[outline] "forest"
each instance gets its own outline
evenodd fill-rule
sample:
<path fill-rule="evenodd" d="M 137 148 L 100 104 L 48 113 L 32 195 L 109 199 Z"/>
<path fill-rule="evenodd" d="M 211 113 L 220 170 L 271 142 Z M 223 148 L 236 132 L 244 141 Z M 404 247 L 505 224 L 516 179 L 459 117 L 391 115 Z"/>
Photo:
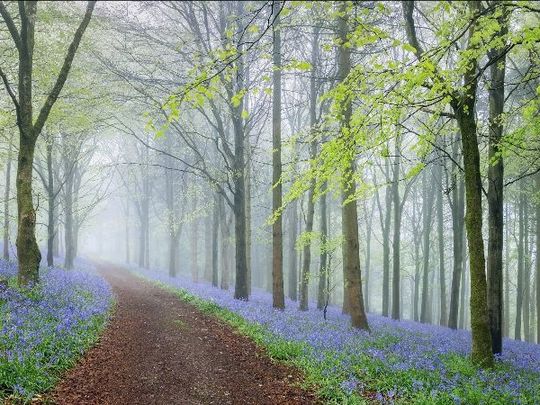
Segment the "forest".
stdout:
<path fill-rule="evenodd" d="M 22 404 L 540 404 L 540 4 L 534 1 L 338 1 L 230 0 L 216 1 L 0 1 L 0 185 L 3 257 L 0 261 L 0 402 Z"/>

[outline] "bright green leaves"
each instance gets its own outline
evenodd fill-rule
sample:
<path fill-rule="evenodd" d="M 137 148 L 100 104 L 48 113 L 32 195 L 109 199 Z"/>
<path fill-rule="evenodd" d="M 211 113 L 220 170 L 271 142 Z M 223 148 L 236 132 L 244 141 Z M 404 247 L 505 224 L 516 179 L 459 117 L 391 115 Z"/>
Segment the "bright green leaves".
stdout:
<path fill-rule="evenodd" d="M 405 51 L 410 52 L 414 54 L 415 54 L 417 50 L 411 45 L 407 43 L 402 43 L 401 46 Z"/>
<path fill-rule="evenodd" d="M 235 106 L 235 108 L 239 107 L 243 100 L 243 99 L 247 92 L 247 89 L 243 88 L 245 89 L 242 89 L 231 97 L 231 102 L 234 108 Z"/>
<path fill-rule="evenodd" d="M 311 64 L 307 61 L 303 60 L 299 60 L 293 59 L 288 64 L 283 67 L 284 70 L 289 70 L 308 71 L 312 69 L 312 68 Z"/>

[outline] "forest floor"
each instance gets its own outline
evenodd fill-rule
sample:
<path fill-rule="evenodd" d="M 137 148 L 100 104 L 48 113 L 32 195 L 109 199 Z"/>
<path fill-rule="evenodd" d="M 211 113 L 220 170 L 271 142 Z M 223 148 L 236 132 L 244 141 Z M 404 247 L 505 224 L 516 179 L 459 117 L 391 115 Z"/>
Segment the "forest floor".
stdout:
<path fill-rule="evenodd" d="M 299 371 L 273 361 L 249 339 L 237 333 L 230 327 L 179 299 L 173 294 L 139 279 L 119 267 L 107 264 L 97 264 L 98 270 L 112 286 L 117 298 L 117 307 L 111 321 L 99 342 L 63 379 L 51 394 L 50 399 L 57 404 L 299 404 L 319 403 L 315 395 L 300 388 L 302 377 Z"/>

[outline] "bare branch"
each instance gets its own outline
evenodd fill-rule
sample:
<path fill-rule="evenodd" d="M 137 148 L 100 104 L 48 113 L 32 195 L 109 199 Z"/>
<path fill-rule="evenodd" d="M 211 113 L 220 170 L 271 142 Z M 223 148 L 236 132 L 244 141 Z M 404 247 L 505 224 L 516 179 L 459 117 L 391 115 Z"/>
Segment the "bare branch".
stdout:
<path fill-rule="evenodd" d="M 76 31 L 67 53 L 62 67 L 57 78 L 56 82 L 41 109 L 38 117 L 34 125 L 34 136 L 38 136 L 42 129 L 48 117 L 50 112 L 60 93 L 65 83 L 77 50 L 83 35 L 90 21 L 96 1 L 94 0 L 88 2 L 84 17 Z"/>
<path fill-rule="evenodd" d="M 21 45 L 21 39 L 18 31 L 15 25 L 11 16 L 5 7 L 3 1 L 0 1 L 0 15 L 1 15 L 18 50 L 20 53 Z"/>

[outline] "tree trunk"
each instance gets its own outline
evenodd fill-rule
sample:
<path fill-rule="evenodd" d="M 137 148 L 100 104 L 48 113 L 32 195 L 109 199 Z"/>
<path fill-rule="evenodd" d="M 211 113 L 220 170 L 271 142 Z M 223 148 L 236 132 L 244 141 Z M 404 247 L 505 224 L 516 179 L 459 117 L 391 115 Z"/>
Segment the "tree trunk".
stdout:
<path fill-rule="evenodd" d="M 366 245 L 365 268 L 365 285 L 364 290 L 365 308 L 366 312 L 370 312 L 370 275 L 371 253 L 371 241 L 374 206 L 372 206 L 371 210 L 368 215 L 366 208 L 367 221 L 366 219 Z"/>
<path fill-rule="evenodd" d="M 327 301 L 328 292 L 327 287 L 329 276 L 329 268 L 327 268 L 328 257 L 328 253 L 326 248 L 326 244 L 328 240 L 328 225 L 327 202 L 327 194 L 322 194 L 320 201 L 320 222 L 321 242 L 321 246 L 319 274 L 318 288 L 317 307 L 320 311 L 323 309 Z M 323 187 L 326 189 L 326 183 Z"/>
<path fill-rule="evenodd" d="M 430 313 L 431 309 L 429 307 L 429 273 L 430 243 L 430 234 L 432 222 L 433 200 L 433 193 L 430 187 L 430 178 L 426 167 L 423 174 L 423 201 L 422 205 L 423 213 L 423 256 L 422 295 L 420 320 L 423 324 L 429 321 Z"/>
<path fill-rule="evenodd" d="M 443 207 L 443 168 L 442 163 L 437 168 L 438 182 L 440 186 L 440 190 L 437 193 L 436 208 L 437 206 L 437 225 L 438 233 L 439 267 L 440 300 L 440 313 L 439 322 L 441 326 L 446 326 L 448 320 L 446 296 L 446 280 L 444 260 L 444 231 L 443 222 L 444 218 Z"/>
<path fill-rule="evenodd" d="M 178 245 L 176 237 L 173 233 L 169 237 L 169 276 L 172 277 L 176 277 L 177 275 L 177 245 Z"/>
<path fill-rule="evenodd" d="M 220 288 L 223 289 L 228 290 L 229 288 L 230 261 L 229 244 L 230 236 L 230 224 L 223 199 L 223 197 L 220 197 L 219 202 L 219 216 L 221 219 L 220 223 L 221 235 L 221 268 L 222 266 Z"/>
<path fill-rule="evenodd" d="M 488 301 L 489 321 L 493 354 L 502 353 L 503 279 L 503 263 L 502 259 L 503 247 L 503 186 L 504 172 L 503 159 L 501 155 L 500 143 L 503 133 L 502 115 L 504 111 L 505 93 L 505 74 L 506 50 L 493 49 L 488 52 L 491 61 L 495 61 L 490 68 L 490 83 L 488 87 L 489 99 L 489 147 L 488 190 L 487 194 L 488 208 L 488 225 L 489 229 L 487 263 Z M 498 19 L 500 28 L 496 36 L 503 37 L 507 34 L 507 18 L 506 7 Z"/>
<path fill-rule="evenodd" d="M 462 258 L 462 266 L 463 272 L 462 270 L 461 287 L 460 295 L 459 314 L 459 329 L 465 329 L 466 325 L 466 298 L 468 290 L 468 284 L 467 269 L 468 271 L 467 262 L 467 255 L 465 251 Z M 464 231 L 462 244 L 465 248 L 466 244 L 466 237 Z"/>
<path fill-rule="evenodd" d="M 204 219 L 204 226 L 203 235 L 204 245 L 203 256 L 204 260 L 203 269 L 203 276 L 204 280 L 211 283 L 212 281 L 212 247 L 213 249 L 212 241 L 213 229 L 212 231 L 213 221 L 213 214 L 211 215 L 206 215 Z"/>
<path fill-rule="evenodd" d="M 505 221 L 506 223 L 504 227 L 505 231 L 505 239 L 504 243 L 505 255 L 504 265 L 505 269 L 504 282 L 504 303 L 503 307 L 504 311 L 504 320 L 503 324 L 504 334 L 505 338 L 510 336 L 510 277 L 509 273 L 510 261 L 510 239 L 509 226 L 508 226 L 510 219 L 509 205 L 510 204 L 506 203 L 505 208 Z"/>
<path fill-rule="evenodd" d="M 139 252 L 138 265 L 140 268 L 144 268 L 145 264 L 145 245 L 146 247 L 145 238 L 146 234 L 144 220 L 142 216 L 142 210 L 139 214 Z"/>
<path fill-rule="evenodd" d="M 389 316 L 390 286 L 390 281 L 389 277 L 390 271 L 390 237 L 391 215 L 392 202 L 391 187 L 389 184 L 385 189 L 385 200 L 384 223 L 382 230 L 383 244 L 383 285 L 382 308 L 382 314 L 387 317 Z M 385 162 L 386 178 L 389 179 L 389 159 L 386 157 Z M 382 211 L 379 215 L 383 215 Z"/>
<path fill-rule="evenodd" d="M 9 238 L 10 218 L 9 201 L 10 197 L 11 179 L 12 152 L 13 146 L 13 140 L 14 139 L 10 138 L 9 145 L 6 167 L 5 187 L 4 194 L 4 221 L 3 244 L 3 256 L 4 260 L 9 260 L 10 256 L 9 249 Z"/>
<path fill-rule="evenodd" d="M 52 267 L 54 264 L 54 242 L 56 230 L 55 229 L 55 200 L 53 167 L 52 150 L 53 145 L 52 141 L 48 141 L 46 147 L 47 172 L 48 176 L 47 187 L 48 211 L 47 234 L 47 266 Z"/>
<path fill-rule="evenodd" d="M 421 235 L 419 231 L 420 224 L 419 223 L 419 218 L 417 218 L 417 213 L 416 206 L 420 204 L 417 203 L 417 187 L 415 187 L 414 192 L 414 203 L 412 215 L 412 226 L 414 246 L 414 263 L 415 267 L 414 278 L 413 301 L 412 305 L 413 313 L 413 317 L 414 321 L 419 321 L 420 315 L 419 307 L 420 285 L 420 281 L 421 277 L 420 272 L 420 257 Z"/>
<path fill-rule="evenodd" d="M 523 211 L 524 227 L 524 234 L 523 238 L 524 242 L 523 247 L 523 290 L 522 294 L 523 298 L 523 303 L 522 307 L 523 311 L 523 338 L 525 341 L 529 341 L 530 335 L 530 278 L 529 241 L 529 204 L 527 199 L 525 198 Z"/>
<path fill-rule="evenodd" d="M 214 195 L 213 213 L 212 224 L 212 250 L 211 254 L 212 260 L 212 284 L 214 287 L 218 287 L 218 275 L 219 271 L 218 266 L 218 243 L 219 221 L 219 196 L 216 192 Z"/>
<path fill-rule="evenodd" d="M 247 300 L 249 297 L 247 252 L 246 229 L 246 200 L 245 177 L 237 174 L 234 178 L 233 209 L 235 220 L 235 263 L 236 269 L 234 299 Z M 244 101 L 242 98 L 237 106 L 231 105 L 232 111 L 232 118 L 234 137 L 234 153 L 233 172 L 239 174 L 243 174 L 245 169 L 245 135 L 242 114 L 244 107 Z M 236 75 L 234 84 L 233 95 L 244 90 L 244 81 L 242 75 Z M 243 57 L 239 56 L 236 62 L 238 72 L 244 72 L 244 64 Z M 244 4 L 241 2 L 236 2 L 238 16 L 243 14 Z M 239 46 L 239 54 L 242 55 L 243 47 Z"/>
<path fill-rule="evenodd" d="M 540 203 L 538 200 L 536 203 L 536 312 L 537 320 L 536 324 L 537 332 L 536 343 L 540 345 Z M 536 190 L 540 190 L 540 173 L 537 173 L 535 177 L 536 186 Z"/>
<path fill-rule="evenodd" d="M 311 179 L 308 195 L 306 219 L 306 227 L 305 231 L 308 236 L 308 240 L 305 243 L 303 250 L 303 262 L 301 279 L 300 284 L 300 302 L 299 309 L 304 311 L 308 309 L 308 295 L 310 274 L 311 256 L 311 235 L 313 228 L 315 204 L 314 200 L 315 188 L 315 179 Z M 317 71 L 317 65 L 319 56 L 319 42 L 320 28 L 315 26 L 312 39 L 312 50 L 311 57 L 312 69 L 310 79 L 310 104 L 309 108 L 310 120 L 310 127 L 312 132 L 310 146 L 310 157 L 312 164 L 317 155 L 317 139 L 314 133 L 315 127 L 317 123 L 316 113 L 317 97 L 316 77 Z"/>
<path fill-rule="evenodd" d="M 518 212 L 519 229 L 518 240 L 518 269 L 517 280 L 516 303 L 516 314 L 514 338 L 517 340 L 521 340 L 522 319 L 523 311 L 523 301 L 524 267 L 524 224 L 525 220 L 524 216 L 525 196 L 524 194 L 523 179 L 520 183 L 520 190 Z"/>
<path fill-rule="evenodd" d="M 38 282 L 39 276 L 39 267 L 41 259 L 41 254 L 35 236 L 36 214 L 33 204 L 32 197 L 32 176 L 35 145 L 35 138 L 32 133 L 29 137 L 25 130 L 21 135 L 19 150 L 16 185 L 17 189 L 18 221 L 18 231 L 16 244 L 19 264 L 18 281 L 21 286 L 26 286 L 32 283 Z"/>
<path fill-rule="evenodd" d="M 355 199 L 356 187 L 354 175 L 355 170 L 356 149 L 354 139 L 349 148 L 347 148 L 346 164 L 342 182 L 342 221 L 343 243 L 342 247 L 343 265 L 343 274 L 345 282 L 345 299 L 349 301 L 347 306 L 351 317 L 351 327 L 369 330 L 367 318 L 364 307 L 359 252 L 358 226 L 357 203 Z M 344 45 L 347 41 L 347 36 L 349 32 L 347 3 L 343 2 L 338 5 L 342 14 L 338 19 L 338 29 L 340 44 L 338 51 L 338 78 L 342 83 L 351 71 L 351 53 L 350 48 Z M 341 117 L 341 132 L 346 138 L 350 136 L 349 131 L 352 109 L 350 97 L 341 107 L 343 113 Z"/>
<path fill-rule="evenodd" d="M 197 282 L 199 281 L 198 257 L 198 233 L 199 219 L 195 218 L 192 222 L 192 232 L 190 236 L 191 240 L 191 271 L 192 281 Z M 196 203 L 194 203 L 194 207 L 196 207 Z"/>
<path fill-rule="evenodd" d="M 310 245 L 311 241 L 307 240 L 303 248 L 303 258 L 301 275 L 300 286 L 300 295 L 299 308 L 302 312 L 308 310 L 308 291 L 310 275 L 311 252 Z M 306 219 L 306 227 L 305 231 L 309 236 L 313 229 L 314 208 L 313 193 L 314 188 L 310 186 L 310 190 L 308 196 Z"/>
<path fill-rule="evenodd" d="M 453 329 L 457 329 L 458 325 L 459 306 L 460 298 L 460 285 L 463 275 L 463 263 L 464 251 L 463 247 L 464 233 L 464 184 L 461 176 L 458 180 L 457 168 L 454 168 L 454 177 L 452 191 L 452 214 L 453 236 L 453 270 L 449 313 L 448 326 Z M 458 158 L 457 142 L 453 154 L 454 161 Z"/>
<path fill-rule="evenodd" d="M 68 143 L 67 135 L 64 135 L 63 139 L 64 147 L 63 155 L 64 163 L 64 174 L 65 178 L 64 189 L 64 228 L 65 248 L 64 267 L 69 270 L 73 268 L 75 255 L 74 248 L 74 226 L 73 203 L 73 185 L 75 167 L 76 163 L 71 161 L 70 145 Z"/>
<path fill-rule="evenodd" d="M 126 199 L 125 224 L 125 245 L 126 263 L 129 264 L 130 262 L 130 229 L 129 225 L 130 217 L 130 202 L 129 198 Z"/>
<path fill-rule="evenodd" d="M 74 213 L 73 226 L 73 255 L 74 261 L 78 254 L 78 249 L 79 233 L 81 225 L 79 208 L 79 203 L 80 199 L 79 197 L 82 178 L 81 173 L 79 169 L 79 165 L 76 165 L 75 168 L 74 178 L 73 193 L 73 209 Z"/>
<path fill-rule="evenodd" d="M 165 169 L 164 178 L 165 176 L 165 191 L 167 211 L 167 227 L 169 243 L 169 277 L 176 277 L 177 273 L 177 236 L 175 220 L 174 188 L 174 184 L 171 172 L 167 169 Z"/>
<path fill-rule="evenodd" d="M 282 173 L 281 148 L 281 28 L 279 25 L 279 15 L 281 2 L 274 3 L 273 44 L 273 79 L 272 112 L 272 144 L 273 148 L 272 153 L 272 207 L 273 215 L 272 236 L 272 286 L 273 308 L 284 309 L 285 305 L 284 297 L 283 276 L 283 237 L 281 207 L 282 207 L 282 188 L 281 177 Z"/>
<path fill-rule="evenodd" d="M 419 322 L 420 318 L 419 304 L 420 292 L 420 281 L 421 277 L 420 270 L 420 260 L 419 247 L 419 243 L 415 243 L 414 249 L 415 265 L 414 289 L 414 305 L 413 312 L 414 320 Z"/>
<path fill-rule="evenodd" d="M 235 243 L 236 273 L 234 299 L 247 300 L 249 296 L 247 282 L 246 232 L 245 199 L 245 191 L 244 176 L 236 176 L 234 180 L 234 205 L 235 227 Z M 241 173 L 244 165 L 243 134 L 239 128 L 235 130 L 235 155 L 236 171 Z"/>
<path fill-rule="evenodd" d="M 392 279 L 392 318 L 397 320 L 400 319 L 400 305 L 401 301 L 400 296 L 400 250 L 401 228 L 402 205 L 400 200 L 399 187 L 400 161 L 400 140 L 398 134 L 395 141 L 395 153 L 392 186 L 392 194 L 394 214 L 394 227 L 392 247 L 393 247 L 393 257 L 392 264 L 393 268 Z"/>
<path fill-rule="evenodd" d="M 149 160 L 149 150 L 147 147 L 146 152 L 146 164 L 144 168 L 143 183 L 143 219 L 144 223 L 143 230 L 145 234 L 144 237 L 144 268 L 149 268 L 150 264 L 150 236 L 149 210 L 150 200 L 150 182 L 148 170 Z"/>
<path fill-rule="evenodd" d="M 470 307 L 472 338 L 472 351 L 471 356 L 473 361 L 482 366 L 491 366 L 493 362 L 491 335 L 489 325 L 487 298 L 487 284 L 485 270 L 484 243 L 482 232 L 482 184 L 480 170 L 480 160 L 475 113 L 475 98 L 476 90 L 473 94 L 467 94 L 461 104 L 453 103 L 454 109 L 462 137 L 462 144 L 465 178 L 465 190 L 466 214 L 465 221 L 467 232 L 470 274 Z M 477 74 L 474 67 L 471 73 L 466 75 L 466 83 L 474 81 L 470 76 Z M 476 85 L 470 84 L 469 86 L 476 89 Z"/>
<path fill-rule="evenodd" d="M 436 272 L 431 270 L 430 274 L 430 278 L 429 285 L 433 287 L 428 289 L 428 302 L 427 319 L 427 323 L 431 323 L 430 324 L 434 323 L 433 321 L 434 317 L 433 316 L 435 312 L 436 314 L 436 306 L 434 305 L 435 299 L 435 295 L 437 290 L 436 285 L 436 277 L 435 279 Z"/>
<path fill-rule="evenodd" d="M 297 199 L 290 204 L 289 227 L 289 282 L 288 295 L 291 300 L 296 301 L 298 294 L 298 270 L 297 263 L 298 257 L 296 249 L 296 242 L 298 234 L 298 208 Z"/>

